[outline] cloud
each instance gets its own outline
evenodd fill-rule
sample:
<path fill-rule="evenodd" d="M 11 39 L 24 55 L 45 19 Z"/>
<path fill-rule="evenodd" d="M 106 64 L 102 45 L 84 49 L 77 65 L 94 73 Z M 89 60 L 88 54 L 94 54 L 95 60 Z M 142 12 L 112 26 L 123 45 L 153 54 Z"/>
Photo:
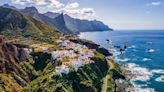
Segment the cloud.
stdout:
<path fill-rule="evenodd" d="M 95 12 L 93 8 L 84 8 L 82 9 L 81 10 L 82 15 L 83 14 L 87 14 L 90 15 L 95 14 Z"/>
<path fill-rule="evenodd" d="M 51 6 L 57 8 L 59 8 L 65 5 L 61 3 L 60 0 L 12 0 L 12 3 L 23 5 L 27 5 L 32 4 L 39 6 L 44 6 L 42 5 L 47 6 Z"/>
<path fill-rule="evenodd" d="M 70 15 L 71 16 L 75 18 L 84 19 L 90 19 L 91 20 L 97 18 L 95 10 L 92 8 L 80 8 L 79 5 L 80 7 L 79 3 L 75 2 L 74 3 L 70 3 L 65 6 L 65 7 L 60 10 L 60 12 L 62 12 Z"/>
<path fill-rule="evenodd" d="M 65 8 L 70 9 L 75 9 L 79 7 L 79 3 L 75 2 L 73 3 L 71 3 L 67 4 Z"/>
<path fill-rule="evenodd" d="M 62 12 L 71 16 L 75 18 L 84 19 L 93 19 L 97 18 L 95 11 L 93 8 L 80 8 L 80 4 L 76 2 L 68 3 L 65 4 L 60 1 L 62 0 L 13 0 L 11 1 L 15 4 L 17 4 L 25 6 L 31 5 L 31 4 L 35 6 L 35 7 L 39 7 L 40 10 L 45 10 L 45 8 L 50 11 L 56 12 L 60 12 L 60 13 Z"/>
<path fill-rule="evenodd" d="M 156 2 L 152 2 L 145 5 L 149 6 L 158 6 L 163 5 L 163 2 L 157 1 Z"/>
<path fill-rule="evenodd" d="M 12 3 L 16 4 L 25 5 L 27 3 L 22 0 L 11 0 L 12 2 Z"/>
<path fill-rule="evenodd" d="M 96 14 L 94 10 L 95 9 L 89 8 L 82 8 L 70 9 L 72 10 L 65 8 L 64 8 L 62 12 L 63 12 L 70 15 L 71 16 L 75 18 L 83 19 L 87 19 L 92 20 L 96 18 L 97 18 Z"/>
<path fill-rule="evenodd" d="M 51 2 L 48 6 L 47 4 L 47 7 L 53 9 L 51 10 L 55 9 L 59 9 L 64 7 L 65 5 L 58 0 L 51 0 Z"/>

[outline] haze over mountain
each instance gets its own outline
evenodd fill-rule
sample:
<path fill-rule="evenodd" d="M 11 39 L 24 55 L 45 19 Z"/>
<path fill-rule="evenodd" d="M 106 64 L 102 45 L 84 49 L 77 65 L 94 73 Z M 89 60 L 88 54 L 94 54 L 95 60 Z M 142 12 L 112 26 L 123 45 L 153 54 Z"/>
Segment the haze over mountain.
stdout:
<path fill-rule="evenodd" d="M 1 7 L 8 8 L 19 10 L 17 8 L 8 4 L 3 4 L 5 5 L 1 5 L 3 6 Z"/>
<path fill-rule="evenodd" d="M 29 16 L 34 17 L 39 19 L 45 23 L 58 29 L 64 32 L 64 33 L 68 33 L 68 34 L 72 33 L 76 33 L 90 31 L 98 31 L 113 30 L 110 28 L 102 22 L 101 21 L 93 20 L 94 21 L 85 20 L 77 19 L 73 18 L 66 14 L 60 13 L 62 14 L 58 13 L 48 12 L 44 14 L 39 13 L 37 9 L 34 7 L 26 7 L 26 8 L 19 10 L 23 13 Z M 13 7 L 8 5 L 8 8 Z"/>
<path fill-rule="evenodd" d="M 60 15 L 59 13 L 51 12 L 47 12 L 43 14 L 51 18 L 54 18 Z"/>

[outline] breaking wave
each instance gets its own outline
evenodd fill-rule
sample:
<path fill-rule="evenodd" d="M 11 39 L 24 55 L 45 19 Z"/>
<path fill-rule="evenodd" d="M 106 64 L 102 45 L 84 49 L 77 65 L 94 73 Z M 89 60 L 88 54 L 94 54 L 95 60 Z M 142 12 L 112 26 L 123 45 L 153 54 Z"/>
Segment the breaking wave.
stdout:
<path fill-rule="evenodd" d="M 164 75 L 161 76 L 155 79 L 156 81 L 160 82 L 164 82 Z"/>
<path fill-rule="evenodd" d="M 153 59 L 147 58 L 143 58 L 143 61 L 151 61 Z"/>
<path fill-rule="evenodd" d="M 153 49 L 147 49 L 146 52 L 151 53 L 155 52 L 155 50 Z"/>
<path fill-rule="evenodd" d="M 150 78 L 153 74 L 152 73 L 149 69 L 141 67 L 140 66 L 133 63 L 130 63 L 126 65 L 126 69 L 131 72 L 132 76 L 132 81 L 145 81 L 143 82 L 150 80 Z"/>
<path fill-rule="evenodd" d="M 126 70 L 127 68 L 128 72 L 129 70 L 132 75 L 132 81 L 141 81 L 145 82 L 150 80 L 151 77 L 155 74 L 164 74 L 164 70 L 162 69 L 156 69 L 150 70 L 146 68 L 142 67 L 139 66 L 139 65 L 132 63 L 130 63 L 126 65 Z"/>

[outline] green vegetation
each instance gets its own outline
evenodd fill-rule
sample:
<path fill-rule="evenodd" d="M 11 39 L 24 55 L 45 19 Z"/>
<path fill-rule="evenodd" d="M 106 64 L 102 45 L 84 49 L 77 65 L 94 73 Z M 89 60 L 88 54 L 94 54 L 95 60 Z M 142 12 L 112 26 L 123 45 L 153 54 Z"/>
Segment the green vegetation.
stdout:
<path fill-rule="evenodd" d="M 29 92 L 34 91 L 40 91 L 38 90 L 46 91 L 48 89 L 49 91 L 62 92 L 64 92 L 61 90 L 67 90 L 69 92 L 87 92 L 85 91 L 92 92 L 99 92 L 101 90 L 101 86 L 102 82 L 101 80 L 103 76 L 100 74 L 103 74 L 99 71 L 98 67 L 96 68 L 95 69 L 95 64 L 89 64 L 91 65 L 86 65 L 80 68 L 77 72 L 74 69 L 70 69 L 70 73 L 68 75 L 64 74 L 60 75 L 62 76 L 54 75 L 51 73 L 47 73 L 39 77 L 30 83 L 28 87 L 25 88 L 25 91 Z M 49 64 L 48 66 L 50 66 Z M 100 73 L 97 73 L 98 72 Z"/>
<path fill-rule="evenodd" d="M 22 88 L 23 89 L 16 81 L 11 75 L 7 74 L 0 74 L 0 91 L 3 92 L 22 92 Z"/>
<path fill-rule="evenodd" d="M 114 90 L 115 85 L 114 81 L 111 76 L 110 76 L 107 81 L 108 81 L 107 84 L 107 92 L 113 92 Z"/>
<path fill-rule="evenodd" d="M 96 51 L 94 53 L 96 58 L 99 58 L 103 60 L 105 59 L 105 56 L 102 54 Z"/>
<path fill-rule="evenodd" d="M 18 11 L 7 8 L 0 7 L 0 20 L 1 18 L 0 25 L 0 33 L 5 35 L 16 36 L 31 37 L 35 37 L 50 35 L 56 35 L 56 32 L 58 35 L 58 31 L 52 27 L 47 25 L 39 20 L 25 15 L 21 13 Z"/>

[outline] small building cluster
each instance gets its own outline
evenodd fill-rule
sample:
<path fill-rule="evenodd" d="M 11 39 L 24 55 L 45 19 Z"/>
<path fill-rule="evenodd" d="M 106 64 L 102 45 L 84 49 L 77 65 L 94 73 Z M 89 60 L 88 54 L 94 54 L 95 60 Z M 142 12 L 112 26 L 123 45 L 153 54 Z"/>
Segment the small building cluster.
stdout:
<path fill-rule="evenodd" d="M 62 61 L 62 65 L 57 67 L 56 68 L 56 74 L 66 73 L 67 75 L 68 71 L 68 67 L 69 69 L 70 67 L 75 69 L 75 71 L 77 71 L 79 67 L 83 66 L 84 64 L 88 64 L 94 62 L 89 58 L 94 57 L 94 50 L 89 49 L 84 45 L 77 44 L 69 41 L 70 40 L 63 40 L 65 41 L 60 40 L 58 41 L 56 42 L 58 42 L 62 45 L 60 45 L 63 49 L 64 50 L 53 51 L 52 53 L 52 57 L 54 60 L 58 60 Z"/>
<path fill-rule="evenodd" d="M 72 42 L 68 40 L 65 40 L 64 38 L 60 38 L 62 39 L 56 41 L 56 43 L 58 47 L 57 49 L 54 49 L 54 45 L 44 43 L 40 44 L 33 44 L 29 47 L 33 49 L 29 49 L 25 48 L 25 52 L 26 51 L 29 53 L 33 52 L 31 51 L 37 52 L 41 52 L 45 51 L 52 54 L 52 59 L 57 61 L 61 61 L 62 63 L 62 65 L 61 66 L 57 66 L 56 68 L 56 72 L 55 74 L 59 75 L 63 73 L 67 74 L 68 73 L 70 68 L 74 68 L 76 72 L 81 66 L 82 66 L 86 64 L 93 63 L 94 61 L 90 59 L 93 57 L 94 57 L 94 51 L 96 50 L 90 49 L 84 45 L 82 45 Z"/>

